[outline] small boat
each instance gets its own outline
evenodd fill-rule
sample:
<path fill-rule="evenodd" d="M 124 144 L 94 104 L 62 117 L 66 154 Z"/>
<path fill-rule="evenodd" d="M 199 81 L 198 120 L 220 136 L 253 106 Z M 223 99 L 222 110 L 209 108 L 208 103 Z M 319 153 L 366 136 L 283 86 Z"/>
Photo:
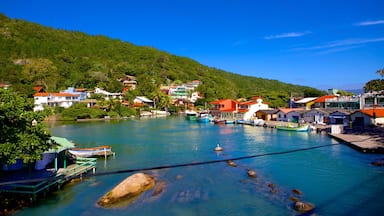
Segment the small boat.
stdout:
<path fill-rule="evenodd" d="M 222 119 L 215 119 L 213 120 L 214 124 L 225 124 L 226 120 Z"/>
<path fill-rule="evenodd" d="M 207 112 L 199 112 L 197 116 L 197 121 L 203 123 L 207 123 L 211 121 L 210 116 Z"/>
<path fill-rule="evenodd" d="M 225 124 L 235 124 L 235 120 L 225 120 Z"/>
<path fill-rule="evenodd" d="M 295 126 L 289 126 L 291 125 L 285 126 L 278 125 L 275 127 L 279 130 L 291 131 L 304 132 L 308 132 L 310 130 L 310 126 L 309 125 Z"/>
<path fill-rule="evenodd" d="M 77 157 L 87 158 L 88 157 L 92 157 L 107 156 L 112 155 L 115 153 L 111 151 L 112 147 L 108 146 L 97 146 L 99 147 L 81 148 L 72 148 L 68 150 L 71 154 Z"/>
<path fill-rule="evenodd" d="M 197 112 L 196 112 L 192 110 L 186 110 L 185 112 L 185 116 L 186 120 L 192 121 L 196 121 L 197 119 Z"/>

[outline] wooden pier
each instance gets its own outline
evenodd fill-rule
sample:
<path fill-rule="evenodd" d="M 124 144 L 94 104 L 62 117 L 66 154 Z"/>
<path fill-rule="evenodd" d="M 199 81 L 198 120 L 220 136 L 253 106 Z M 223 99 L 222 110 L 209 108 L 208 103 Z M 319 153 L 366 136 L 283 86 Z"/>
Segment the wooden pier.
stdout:
<path fill-rule="evenodd" d="M 24 179 L 21 184 L 19 180 L 13 181 L 17 183 L 7 184 L 0 187 L 0 193 L 9 193 L 30 195 L 33 202 L 39 194 L 45 193 L 55 189 L 61 190 L 62 185 L 76 178 L 80 178 L 81 179 L 83 175 L 91 170 L 95 174 L 96 164 L 96 158 L 77 158 L 76 163 L 69 166 L 65 168 L 60 168 L 55 174 L 55 175 L 39 179 L 32 179 L 31 178 L 29 182 L 28 179 Z"/>

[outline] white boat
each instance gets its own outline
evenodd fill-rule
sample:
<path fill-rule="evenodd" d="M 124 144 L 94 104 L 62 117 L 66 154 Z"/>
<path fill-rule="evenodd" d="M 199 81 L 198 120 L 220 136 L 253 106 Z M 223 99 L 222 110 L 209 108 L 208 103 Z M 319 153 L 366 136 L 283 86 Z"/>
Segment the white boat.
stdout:
<path fill-rule="evenodd" d="M 108 146 L 97 146 L 99 147 L 81 148 L 72 148 L 68 150 L 71 154 L 77 157 L 96 157 L 113 155 L 115 153 L 111 151 L 112 147 Z"/>

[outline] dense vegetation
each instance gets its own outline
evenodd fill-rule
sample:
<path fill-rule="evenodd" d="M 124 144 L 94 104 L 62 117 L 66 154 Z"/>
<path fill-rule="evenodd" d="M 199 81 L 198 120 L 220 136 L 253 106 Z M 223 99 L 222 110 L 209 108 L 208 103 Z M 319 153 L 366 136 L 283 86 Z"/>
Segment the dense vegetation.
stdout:
<path fill-rule="evenodd" d="M 16 162 L 16 159 L 21 159 L 25 162 L 33 162 L 40 159 L 43 152 L 53 147 L 54 143 L 49 141 L 50 135 L 45 124 L 42 123 L 43 119 L 47 116 L 48 113 L 40 112 L 34 112 L 33 109 L 34 104 L 32 98 L 28 98 L 22 97 L 14 91 L 2 89 L 0 87 L 0 160 L 2 164 L 11 164 Z"/>
<path fill-rule="evenodd" d="M 244 76 L 205 66 L 191 59 L 177 56 L 149 47 L 136 46 L 130 43 L 115 39 L 111 39 L 104 36 L 92 36 L 79 32 L 59 30 L 20 20 L 8 18 L 0 13 L 0 82 L 9 84 L 21 94 L 31 96 L 33 92 L 32 87 L 36 85 L 43 85 L 47 91 L 55 91 L 65 89 L 70 86 L 75 87 L 82 87 L 92 89 L 97 86 L 112 92 L 121 92 L 122 84 L 118 80 L 128 75 L 137 77 L 139 89 L 136 93 L 149 96 L 156 94 L 147 85 L 170 84 L 176 82 L 187 82 L 193 80 L 199 80 L 203 83 L 198 89 L 208 101 L 221 98 L 247 98 L 258 95 L 263 96 L 273 107 L 285 106 L 288 99 L 293 92 L 298 96 L 318 96 L 325 93 L 314 88 L 283 83 L 278 81 L 254 77 Z"/>

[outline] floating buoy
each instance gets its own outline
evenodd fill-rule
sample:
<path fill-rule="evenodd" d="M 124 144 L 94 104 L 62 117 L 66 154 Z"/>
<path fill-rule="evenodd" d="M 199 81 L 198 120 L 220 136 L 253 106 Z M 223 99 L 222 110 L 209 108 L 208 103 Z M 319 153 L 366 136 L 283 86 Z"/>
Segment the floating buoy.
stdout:
<path fill-rule="evenodd" d="M 215 149 L 215 151 L 223 151 L 222 146 L 221 148 L 219 144 L 218 143 Z"/>

